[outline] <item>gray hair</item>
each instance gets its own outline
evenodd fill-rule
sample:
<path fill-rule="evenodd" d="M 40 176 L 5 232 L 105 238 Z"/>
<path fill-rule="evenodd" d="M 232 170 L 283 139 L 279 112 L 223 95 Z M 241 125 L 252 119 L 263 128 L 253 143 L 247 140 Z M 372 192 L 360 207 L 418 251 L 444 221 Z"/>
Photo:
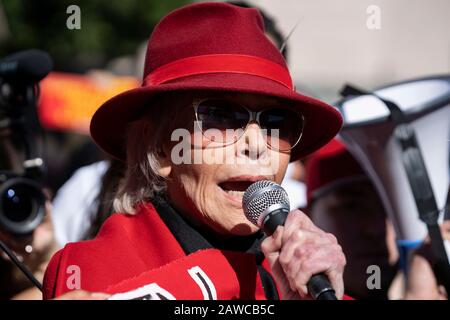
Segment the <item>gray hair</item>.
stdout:
<path fill-rule="evenodd" d="M 126 139 L 127 151 L 127 168 L 123 179 L 120 184 L 114 199 L 113 204 L 115 212 L 134 214 L 136 207 L 142 203 L 151 199 L 158 193 L 164 192 L 166 188 L 166 179 L 159 174 L 160 167 L 159 156 L 164 143 L 170 141 L 170 132 L 181 122 L 180 111 L 176 109 L 184 99 L 178 95 L 175 101 L 172 96 L 163 96 L 159 97 L 157 102 L 158 106 L 154 106 L 147 111 L 141 118 L 131 123 L 128 130 Z"/>

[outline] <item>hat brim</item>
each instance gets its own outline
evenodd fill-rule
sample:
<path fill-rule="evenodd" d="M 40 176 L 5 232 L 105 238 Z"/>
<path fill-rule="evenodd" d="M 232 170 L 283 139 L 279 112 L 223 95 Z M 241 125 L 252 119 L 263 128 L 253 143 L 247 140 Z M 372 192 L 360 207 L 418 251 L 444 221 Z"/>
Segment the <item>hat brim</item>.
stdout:
<path fill-rule="evenodd" d="M 151 100 L 159 94 L 171 92 L 203 90 L 224 91 L 257 94 L 290 100 L 289 107 L 302 113 L 305 120 L 303 135 L 299 143 L 291 152 L 291 162 L 300 159 L 317 150 L 331 140 L 341 129 L 343 121 L 341 115 L 337 109 L 319 100 L 298 93 L 274 81 L 253 75 L 230 73 L 215 73 L 211 74 L 198 75 L 181 78 L 159 85 L 141 87 L 126 91 L 106 101 L 95 113 L 91 121 L 90 130 L 92 138 L 103 151 L 120 160 L 126 161 L 126 134 L 128 126 L 131 122 L 136 120 L 142 115 L 146 108 L 152 108 Z"/>

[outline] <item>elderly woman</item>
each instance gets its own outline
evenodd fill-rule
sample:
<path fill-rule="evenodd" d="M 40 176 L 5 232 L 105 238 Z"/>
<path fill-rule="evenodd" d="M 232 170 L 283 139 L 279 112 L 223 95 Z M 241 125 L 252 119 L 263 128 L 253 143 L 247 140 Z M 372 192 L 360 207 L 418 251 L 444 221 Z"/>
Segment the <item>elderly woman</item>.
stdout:
<path fill-rule="evenodd" d="M 265 35 L 261 16 L 257 10 L 221 3 L 199 3 L 180 8 L 167 16 L 157 25 L 149 40 L 142 86 L 119 95 L 106 102 L 95 114 L 91 123 L 92 137 L 105 152 L 127 163 L 127 171 L 115 200 L 116 212 L 104 224 L 95 240 L 70 244 L 53 256 L 47 270 L 44 283 L 44 298 L 53 298 L 77 289 L 70 298 L 104 298 L 99 293 L 115 294 L 111 299 L 295 299 L 308 297 L 307 283 L 313 274 L 325 273 L 339 298 L 343 297 L 343 273 L 345 258 L 335 237 L 320 230 L 299 210 L 290 212 L 284 226 L 277 229 L 273 236 L 267 237 L 244 216 L 241 197 L 248 186 L 258 180 L 282 181 L 288 163 L 313 152 L 332 139 L 341 127 L 341 117 L 333 107 L 295 92 L 290 75 L 282 55 Z"/>

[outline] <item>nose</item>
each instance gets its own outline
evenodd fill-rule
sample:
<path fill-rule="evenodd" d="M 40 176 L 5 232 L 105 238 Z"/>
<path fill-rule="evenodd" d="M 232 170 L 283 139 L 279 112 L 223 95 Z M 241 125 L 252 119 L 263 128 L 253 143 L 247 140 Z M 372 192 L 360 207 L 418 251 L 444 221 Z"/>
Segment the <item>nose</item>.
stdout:
<path fill-rule="evenodd" d="M 265 137 L 259 125 L 255 122 L 251 122 L 247 127 L 238 143 L 239 156 L 243 156 L 248 158 L 251 160 L 258 160 L 267 157 L 268 149 Z"/>

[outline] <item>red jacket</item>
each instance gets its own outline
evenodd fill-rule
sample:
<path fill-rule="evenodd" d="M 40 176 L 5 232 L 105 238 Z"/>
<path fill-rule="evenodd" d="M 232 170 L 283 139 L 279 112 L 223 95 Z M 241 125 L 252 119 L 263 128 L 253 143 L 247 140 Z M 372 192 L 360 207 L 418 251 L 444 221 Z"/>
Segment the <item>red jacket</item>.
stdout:
<path fill-rule="evenodd" d="M 195 252 L 195 248 L 203 246 L 194 238 L 190 241 L 183 240 L 181 246 L 175 235 L 186 234 L 186 230 L 180 232 L 180 224 L 176 225 L 167 220 L 167 212 L 162 212 L 163 221 L 152 204 L 141 205 L 136 215 L 115 214 L 106 220 L 97 237 L 93 240 L 68 244 L 53 256 L 45 273 L 43 295 L 45 299 L 50 299 L 74 289 L 82 289 L 92 292 L 104 292 L 114 294 L 112 299 L 218 299 L 222 300 L 241 299 L 247 300 L 273 298 L 280 298 L 279 290 L 271 275 L 269 266 L 263 256 L 250 253 L 204 248 Z M 343 299 L 351 299 L 345 295 Z"/>
<path fill-rule="evenodd" d="M 212 249 L 206 249 L 187 255 L 156 211 L 152 203 L 141 206 L 136 215 L 114 214 L 105 222 L 96 238 L 92 240 L 68 244 L 53 256 L 46 271 L 44 279 L 44 299 L 49 299 L 75 289 L 81 289 L 93 292 L 122 293 L 128 292 L 130 294 L 117 296 L 124 299 L 157 297 L 162 298 L 191 299 L 267 299 L 259 273 L 254 254 Z M 270 270 L 265 259 L 261 264 L 266 271 Z"/>

